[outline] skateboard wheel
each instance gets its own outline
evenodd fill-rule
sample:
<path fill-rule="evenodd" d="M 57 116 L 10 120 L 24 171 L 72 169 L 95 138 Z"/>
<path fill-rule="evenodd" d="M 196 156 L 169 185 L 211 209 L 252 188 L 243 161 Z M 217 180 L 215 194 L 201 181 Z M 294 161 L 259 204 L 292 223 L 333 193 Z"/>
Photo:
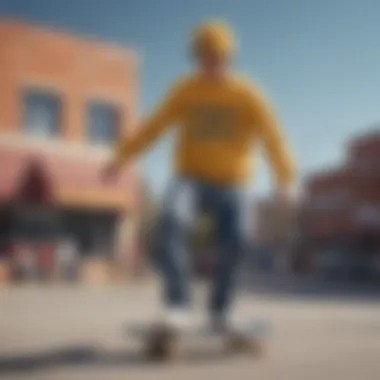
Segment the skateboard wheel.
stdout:
<path fill-rule="evenodd" d="M 169 343 L 171 344 L 159 344 L 152 346 L 148 347 L 147 351 L 147 355 L 148 359 L 153 360 L 161 360 L 170 361 L 175 360 L 179 355 L 178 348 L 176 345 Z"/>
<path fill-rule="evenodd" d="M 263 353 L 263 344 L 260 340 L 254 339 L 249 339 L 242 337 L 237 336 L 233 336 L 228 339 L 227 343 L 227 347 L 231 352 L 240 353 L 248 353 L 255 357 L 260 357 Z"/>
<path fill-rule="evenodd" d="M 174 332 L 170 330 L 165 327 L 158 327 L 151 335 L 148 341 L 146 352 L 148 359 L 155 360 L 162 360 L 169 361 L 174 360 L 178 358 L 181 352 L 178 338 Z"/>

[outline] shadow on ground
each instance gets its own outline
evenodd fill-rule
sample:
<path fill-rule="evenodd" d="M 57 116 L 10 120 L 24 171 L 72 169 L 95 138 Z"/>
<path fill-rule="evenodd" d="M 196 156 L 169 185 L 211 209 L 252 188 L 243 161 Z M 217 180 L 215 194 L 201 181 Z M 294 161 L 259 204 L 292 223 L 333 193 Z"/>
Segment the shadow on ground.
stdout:
<path fill-rule="evenodd" d="M 139 350 L 124 350 L 109 352 L 104 352 L 89 346 L 81 347 L 72 347 L 65 347 L 40 353 L 30 353 L 17 356 L 0 357 L 0 377 L 7 375 L 23 374 L 27 373 L 44 371 L 45 370 L 81 367 L 94 369 L 94 367 L 117 367 L 134 368 L 150 366 L 155 366 L 159 367 L 165 363 L 157 361 L 147 360 Z M 222 350 L 210 349 L 199 349 L 199 346 L 196 350 L 187 350 L 184 358 L 187 363 L 195 364 L 200 364 L 212 361 L 217 361 L 226 358 L 226 352 Z"/>

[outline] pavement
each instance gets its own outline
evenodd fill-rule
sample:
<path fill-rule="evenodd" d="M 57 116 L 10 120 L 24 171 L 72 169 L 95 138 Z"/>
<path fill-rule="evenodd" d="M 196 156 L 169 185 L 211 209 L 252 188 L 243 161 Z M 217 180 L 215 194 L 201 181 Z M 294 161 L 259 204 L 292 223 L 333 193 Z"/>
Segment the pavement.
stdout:
<path fill-rule="evenodd" d="M 363 301 L 364 300 L 380 301 L 380 281 L 361 281 L 333 280 L 310 275 L 299 276 L 289 275 L 254 273 L 248 271 L 240 277 L 240 287 L 251 293 L 265 294 L 270 297 L 300 298 L 313 299 L 349 300 Z"/>
<path fill-rule="evenodd" d="M 152 284 L 118 286 L 62 286 L 5 288 L 0 290 L 0 379 L 57 380 L 86 379 L 97 380 L 129 379 L 182 380 L 198 378 L 236 379 L 285 380 L 376 380 L 380 378 L 380 302 L 376 299 L 272 297 L 265 293 L 244 291 L 240 292 L 233 317 L 238 320 L 265 319 L 272 323 L 274 335 L 267 342 L 266 354 L 260 359 L 254 359 L 248 356 L 224 356 L 221 347 L 204 345 L 194 341 L 187 346 L 187 359 L 170 365 L 146 362 L 141 354 L 141 345 L 126 334 L 126 329 L 133 323 L 153 320 L 160 310 L 157 287 Z M 201 320 L 206 295 L 203 286 L 194 286 L 194 320 Z"/>

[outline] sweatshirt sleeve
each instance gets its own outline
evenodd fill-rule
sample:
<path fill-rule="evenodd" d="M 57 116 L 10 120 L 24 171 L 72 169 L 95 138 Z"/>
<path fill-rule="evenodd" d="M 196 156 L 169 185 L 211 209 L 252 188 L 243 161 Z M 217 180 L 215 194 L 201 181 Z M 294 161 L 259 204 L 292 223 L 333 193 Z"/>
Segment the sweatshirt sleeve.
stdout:
<path fill-rule="evenodd" d="M 152 114 L 135 127 L 135 132 L 120 142 L 116 149 L 116 160 L 121 163 L 123 163 L 134 158 L 140 154 L 152 144 L 170 127 L 180 121 L 182 112 L 183 83 L 177 82 L 166 95 L 164 100 Z"/>
<path fill-rule="evenodd" d="M 280 188 L 288 188 L 294 184 L 296 173 L 296 165 L 281 126 L 270 103 L 265 97 L 259 88 L 252 86 L 249 90 L 249 109 L 252 125 L 255 129 L 258 128 L 262 144 L 265 152 L 276 178 L 277 184 Z"/>

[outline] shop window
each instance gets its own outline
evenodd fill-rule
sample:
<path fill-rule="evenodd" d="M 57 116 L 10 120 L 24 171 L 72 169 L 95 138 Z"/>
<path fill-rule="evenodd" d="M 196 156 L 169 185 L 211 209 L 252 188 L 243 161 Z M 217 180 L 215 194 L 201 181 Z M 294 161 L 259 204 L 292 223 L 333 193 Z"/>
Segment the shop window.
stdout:
<path fill-rule="evenodd" d="M 112 104 L 98 101 L 94 102 L 89 102 L 87 109 L 87 138 L 89 142 L 98 145 L 114 145 L 119 136 L 120 126 L 120 113 L 118 107 Z"/>
<path fill-rule="evenodd" d="M 62 100 L 58 94 L 46 91 L 34 89 L 29 89 L 24 92 L 22 99 L 23 113 L 23 126 L 26 133 L 31 136 L 41 138 L 50 138 L 59 136 L 61 130 L 62 118 Z"/>

